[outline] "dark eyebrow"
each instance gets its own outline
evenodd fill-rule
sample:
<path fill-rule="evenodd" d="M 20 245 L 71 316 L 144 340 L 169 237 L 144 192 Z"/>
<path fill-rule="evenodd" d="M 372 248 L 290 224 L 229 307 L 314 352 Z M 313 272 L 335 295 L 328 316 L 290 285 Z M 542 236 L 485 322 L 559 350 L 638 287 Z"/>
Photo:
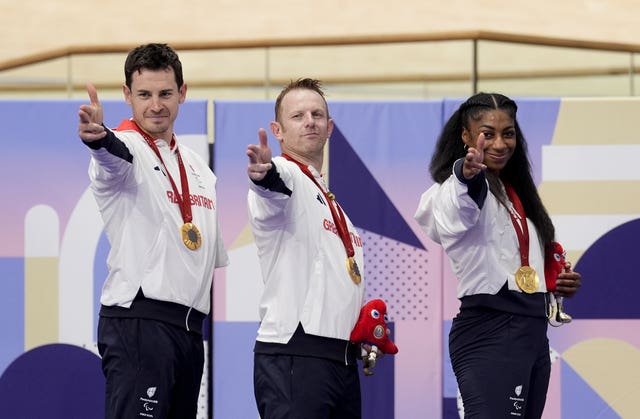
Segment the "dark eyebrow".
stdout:
<path fill-rule="evenodd" d="M 479 127 L 481 128 L 485 128 L 490 129 L 495 131 L 496 129 L 495 127 L 490 125 L 484 124 Z M 508 130 L 515 129 L 515 127 L 514 125 L 503 128 L 503 131 Z"/>
<path fill-rule="evenodd" d="M 151 92 L 150 90 L 144 89 L 139 89 L 135 90 L 135 93 L 139 94 L 141 93 L 145 93 L 150 94 Z M 174 89 L 162 89 L 164 90 L 160 90 L 160 94 L 171 93 L 175 91 Z"/>

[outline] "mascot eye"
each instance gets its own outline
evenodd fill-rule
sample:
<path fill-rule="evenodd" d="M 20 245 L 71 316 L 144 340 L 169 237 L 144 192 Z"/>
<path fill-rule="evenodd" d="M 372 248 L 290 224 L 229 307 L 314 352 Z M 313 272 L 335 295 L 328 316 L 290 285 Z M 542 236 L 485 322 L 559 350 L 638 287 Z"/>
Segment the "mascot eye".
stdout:
<path fill-rule="evenodd" d="M 380 316 L 380 314 L 378 310 L 376 309 L 372 309 L 371 311 L 371 315 L 374 319 L 378 319 Z"/>
<path fill-rule="evenodd" d="M 388 323 L 389 319 L 388 321 L 388 315 L 386 314 L 384 314 L 384 322 L 387 323 Z"/>
<path fill-rule="evenodd" d="M 560 262 L 561 260 L 561 255 L 556 253 L 555 252 L 554 257 L 557 262 Z"/>

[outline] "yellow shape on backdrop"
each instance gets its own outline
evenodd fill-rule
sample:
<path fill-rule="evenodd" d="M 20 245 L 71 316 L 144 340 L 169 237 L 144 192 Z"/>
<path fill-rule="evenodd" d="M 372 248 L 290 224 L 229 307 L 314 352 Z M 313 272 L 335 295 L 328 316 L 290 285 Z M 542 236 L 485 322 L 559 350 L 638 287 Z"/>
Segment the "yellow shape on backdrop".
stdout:
<path fill-rule="evenodd" d="M 575 370 L 609 405 L 614 410 L 623 418 L 637 417 L 638 411 L 638 388 L 640 388 L 640 349 L 627 342 L 614 339 L 600 338 L 581 342 L 571 347 L 562 354 L 563 360 Z"/>
<path fill-rule="evenodd" d="M 242 231 L 236 237 L 230 247 L 230 249 L 237 249 L 253 243 L 254 243 L 254 238 L 249 224 L 246 224 Z"/>
<path fill-rule="evenodd" d="M 25 242 L 24 259 L 24 335 L 25 351 L 45 344 L 57 342 L 59 338 L 59 222 L 56 211 L 52 207 L 45 205 L 36 205 L 28 210 L 25 216 L 24 227 Z"/>
<path fill-rule="evenodd" d="M 635 126 L 640 112 L 640 101 L 634 98 L 597 99 L 590 98 L 563 98 L 559 111 L 552 144 L 559 145 L 638 144 Z"/>

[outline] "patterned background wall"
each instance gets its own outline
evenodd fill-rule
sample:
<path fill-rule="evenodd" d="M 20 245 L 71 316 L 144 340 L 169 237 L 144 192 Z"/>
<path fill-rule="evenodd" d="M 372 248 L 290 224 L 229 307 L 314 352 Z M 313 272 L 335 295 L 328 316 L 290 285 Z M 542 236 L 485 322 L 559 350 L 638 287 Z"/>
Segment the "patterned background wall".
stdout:
<path fill-rule="evenodd" d="M 92 197 L 87 190 L 88 154 L 76 136 L 78 101 L 9 101 L 0 103 L 0 117 L 5 128 L 0 178 L 2 182 L 0 256 L 0 411 L 3 417 L 101 417 L 103 382 L 95 349 L 95 328 L 99 291 L 107 269 L 104 263 L 108 247 Z M 634 300 L 640 289 L 635 273 L 635 239 L 640 231 L 639 177 L 635 157 L 639 155 L 640 139 L 633 125 L 640 112 L 640 101 L 631 99 L 592 100 L 520 98 L 519 119 L 528 142 L 532 165 L 543 199 L 555 222 L 558 236 L 585 282 L 578 296 L 565 304 L 575 322 L 549 332 L 554 364 L 545 418 L 605 418 L 634 417 L 640 379 L 640 305 Z M 404 419 L 431 417 L 457 418 L 456 387 L 447 356 L 446 337 L 457 306 L 454 280 L 441 250 L 423 234 L 412 218 L 421 192 L 432 184 L 426 168 L 440 127 L 460 100 L 401 102 L 332 102 L 329 106 L 337 127 L 330 141 L 328 172 L 330 187 L 362 233 L 366 254 L 367 298 L 385 298 L 392 319 L 393 337 L 401 352 L 382 359 L 373 377 L 362 377 L 364 411 L 367 418 Z M 214 293 L 213 352 L 213 393 L 203 391 L 201 416 L 211 396 L 216 419 L 257 418 L 252 389 L 252 349 L 258 322 L 257 303 L 262 287 L 254 245 L 246 221 L 246 144 L 257 142 L 257 128 L 266 127 L 273 117 L 272 102 L 214 102 L 214 166 L 219 179 L 219 206 L 225 243 L 230 250 L 231 266 L 216 272 Z M 185 103 L 176 130 L 191 145 L 207 155 L 207 103 L 198 101 Z M 130 114 L 127 106 L 117 101 L 104 103 L 109 126 Z M 271 146 L 278 152 L 277 142 L 270 136 Z"/>

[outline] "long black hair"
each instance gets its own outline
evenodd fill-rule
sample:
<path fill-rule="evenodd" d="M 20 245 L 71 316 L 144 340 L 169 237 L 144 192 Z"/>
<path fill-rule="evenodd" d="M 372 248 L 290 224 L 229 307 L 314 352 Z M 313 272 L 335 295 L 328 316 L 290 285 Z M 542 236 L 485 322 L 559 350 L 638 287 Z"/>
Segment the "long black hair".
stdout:
<path fill-rule="evenodd" d="M 528 148 L 527 143 L 516 118 L 517 106 L 515 102 L 506 96 L 495 93 L 479 93 L 467 99 L 454 113 L 445 125 L 438 139 L 429 167 L 430 173 L 436 182 L 441 183 L 451 176 L 453 164 L 456 160 L 465 156 L 466 152 L 462 138 L 463 128 L 469 129 L 469 121 L 478 120 L 485 111 L 498 110 L 505 112 L 513 119 L 516 133 L 516 145 L 513 154 L 505 166 L 500 172 L 500 179 L 512 185 L 523 205 L 527 216 L 536 227 L 544 246 L 545 250 L 549 248 L 555 236 L 555 230 L 552 222 L 540 198 L 531 173 L 531 167 L 528 157 Z"/>

